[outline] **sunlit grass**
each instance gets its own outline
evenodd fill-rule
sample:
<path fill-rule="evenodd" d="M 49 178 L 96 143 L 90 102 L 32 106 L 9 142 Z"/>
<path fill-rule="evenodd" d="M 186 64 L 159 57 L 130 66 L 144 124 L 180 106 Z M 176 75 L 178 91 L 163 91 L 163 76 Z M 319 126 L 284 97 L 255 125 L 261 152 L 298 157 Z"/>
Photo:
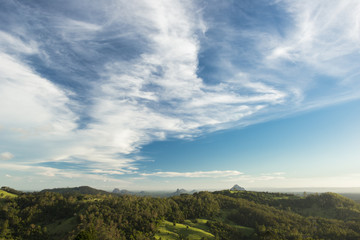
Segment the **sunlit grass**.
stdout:
<path fill-rule="evenodd" d="M 187 220 L 182 224 L 178 223 L 174 224 L 168 221 L 164 221 L 160 224 L 159 228 L 159 232 L 156 234 L 155 238 L 158 239 L 166 240 L 179 239 L 180 236 L 190 239 L 199 240 L 203 238 L 208 239 L 215 239 L 214 235 L 204 230 L 203 229 L 207 226 L 205 225 L 207 220 L 201 220 L 197 223 L 190 224 L 191 221 Z M 198 227 L 193 227 L 196 225 Z M 202 225 L 201 227 L 200 229 L 200 225 Z"/>
<path fill-rule="evenodd" d="M 5 197 L 13 198 L 18 196 L 16 195 L 11 193 L 5 192 L 7 191 L 0 190 L 0 198 L 7 198 Z"/>

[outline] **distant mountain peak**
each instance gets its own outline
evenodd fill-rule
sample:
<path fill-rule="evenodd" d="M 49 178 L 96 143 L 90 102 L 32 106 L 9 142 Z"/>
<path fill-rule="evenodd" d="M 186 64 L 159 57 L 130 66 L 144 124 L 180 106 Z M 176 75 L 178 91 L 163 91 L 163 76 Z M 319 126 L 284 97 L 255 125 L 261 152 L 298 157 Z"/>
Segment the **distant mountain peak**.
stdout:
<path fill-rule="evenodd" d="M 234 191 L 246 191 L 245 188 L 241 187 L 237 184 L 236 184 L 229 190 Z"/>
<path fill-rule="evenodd" d="M 184 189 L 180 189 L 178 188 L 175 192 L 170 195 L 174 196 L 178 196 L 182 194 L 186 194 L 189 192 Z"/>
<path fill-rule="evenodd" d="M 188 192 L 184 189 L 177 189 L 176 192 L 179 193 L 186 193 Z"/>
<path fill-rule="evenodd" d="M 131 194 L 131 192 L 125 189 L 120 190 L 119 188 L 115 188 L 112 192 L 112 193 L 117 194 Z"/>
<path fill-rule="evenodd" d="M 111 192 L 116 194 L 120 193 L 120 189 L 118 188 L 113 188 L 115 189 Z"/>

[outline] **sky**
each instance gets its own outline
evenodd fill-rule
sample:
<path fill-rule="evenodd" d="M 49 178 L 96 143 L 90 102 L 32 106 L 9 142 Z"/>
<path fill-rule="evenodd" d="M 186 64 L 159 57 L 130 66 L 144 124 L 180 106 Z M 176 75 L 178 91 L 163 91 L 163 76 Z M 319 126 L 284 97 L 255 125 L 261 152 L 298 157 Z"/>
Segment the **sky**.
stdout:
<path fill-rule="evenodd" d="M 23 190 L 40 190 L 45 188 L 87 186 L 108 190 L 115 188 L 132 190 L 209 189 L 226 189 L 237 183 L 246 188 L 360 187 L 360 31 L 360 2 L 356 0 L 339 1 L 335 0 L 258 0 L 228 0 L 170 1 L 164 0 L 46 1 L 7 0 L 0 3 L 0 185 Z"/>

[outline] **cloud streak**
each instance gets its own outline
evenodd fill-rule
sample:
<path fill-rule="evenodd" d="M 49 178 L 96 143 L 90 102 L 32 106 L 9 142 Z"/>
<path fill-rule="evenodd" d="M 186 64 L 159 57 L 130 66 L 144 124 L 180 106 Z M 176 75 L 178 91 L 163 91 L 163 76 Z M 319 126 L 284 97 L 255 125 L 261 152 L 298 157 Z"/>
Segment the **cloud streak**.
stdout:
<path fill-rule="evenodd" d="M 185 172 L 164 172 L 144 173 L 140 174 L 140 175 L 144 176 L 148 176 L 167 177 L 176 177 L 195 178 L 223 178 L 227 177 L 234 176 L 242 175 L 244 173 L 237 171 L 230 170 L 226 171 L 205 171 Z"/>
<path fill-rule="evenodd" d="M 10 160 L 15 156 L 11 153 L 9 152 L 2 152 L 4 153 L 0 153 L 0 160 Z"/>

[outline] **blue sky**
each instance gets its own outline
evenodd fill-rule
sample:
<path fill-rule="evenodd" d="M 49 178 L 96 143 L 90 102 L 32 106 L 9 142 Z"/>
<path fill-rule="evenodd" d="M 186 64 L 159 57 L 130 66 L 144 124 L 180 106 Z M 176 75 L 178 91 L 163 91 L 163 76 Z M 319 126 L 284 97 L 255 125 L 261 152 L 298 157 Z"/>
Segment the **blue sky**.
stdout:
<path fill-rule="evenodd" d="M 22 1 L 9 1 L 0 2 L 0 147 L 0 183 L 14 188 L 38 190 L 44 188 L 86 185 L 109 190 L 113 188 L 165 190 L 178 188 L 215 189 L 227 188 L 236 183 L 246 188 L 337 187 L 357 187 L 360 179 L 360 137 L 360 83 L 359 79 L 360 45 L 360 3 L 356 1 L 289 1 L 283 0 L 263 1 Z"/>

